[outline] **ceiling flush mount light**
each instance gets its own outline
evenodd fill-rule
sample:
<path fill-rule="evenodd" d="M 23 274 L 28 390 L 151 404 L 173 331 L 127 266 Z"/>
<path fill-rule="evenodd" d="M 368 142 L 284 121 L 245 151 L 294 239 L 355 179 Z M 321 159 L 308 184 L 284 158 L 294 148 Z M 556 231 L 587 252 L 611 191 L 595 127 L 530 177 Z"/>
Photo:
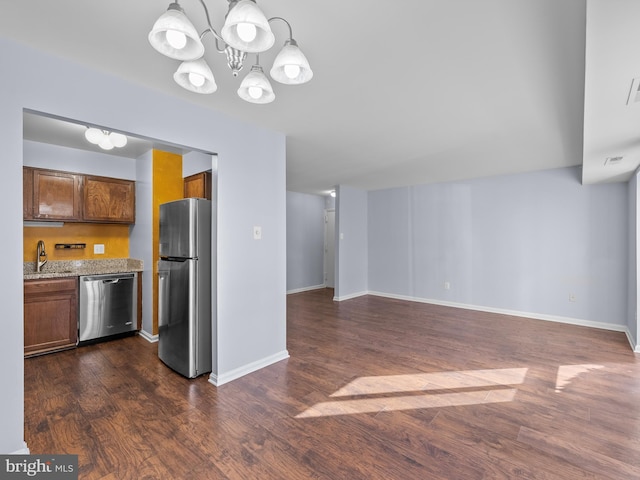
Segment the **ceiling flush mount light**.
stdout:
<path fill-rule="evenodd" d="M 115 147 L 121 148 L 127 144 L 127 138 L 125 135 L 115 132 L 111 132 L 88 126 L 85 132 L 85 137 L 90 143 L 98 145 L 101 148 L 105 150 L 111 150 Z"/>
<path fill-rule="evenodd" d="M 285 22 L 289 35 L 277 56 L 269 73 L 274 80 L 285 85 L 293 85 L 307 83 L 314 76 L 309 63 L 293 38 L 291 25 L 282 17 L 267 18 L 257 5 L 255 0 L 229 0 L 229 7 L 220 34 L 212 27 L 207 6 L 203 0 L 199 0 L 204 12 L 205 21 L 208 28 L 199 34 L 177 1 L 170 4 L 166 12 L 159 17 L 148 36 L 149 42 L 157 51 L 170 58 L 183 61 L 174 74 L 174 80 L 182 87 L 193 92 L 207 94 L 215 92 L 217 88 L 213 74 L 204 57 L 205 49 L 202 40 L 208 32 L 213 36 L 217 53 L 224 54 L 234 77 L 241 69 L 248 53 L 261 53 L 270 49 L 276 43 L 270 24 L 276 21 Z M 275 98 L 275 94 L 256 57 L 256 63 L 242 82 L 237 92 L 240 98 L 252 103 L 271 103 Z"/>

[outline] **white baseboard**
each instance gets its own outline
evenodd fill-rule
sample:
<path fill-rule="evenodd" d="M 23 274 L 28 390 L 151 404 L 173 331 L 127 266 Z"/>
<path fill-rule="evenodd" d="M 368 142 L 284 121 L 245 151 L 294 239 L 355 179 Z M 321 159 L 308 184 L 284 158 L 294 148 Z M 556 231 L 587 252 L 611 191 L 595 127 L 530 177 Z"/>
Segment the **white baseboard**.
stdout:
<path fill-rule="evenodd" d="M 139 335 L 146 340 L 151 343 L 155 343 L 158 342 L 158 335 L 153 335 L 143 330 L 139 330 Z"/>
<path fill-rule="evenodd" d="M 26 442 L 23 442 L 23 448 L 11 453 L 11 455 L 29 455 L 30 453 L 30 451 L 28 447 Z"/>
<path fill-rule="evenodd" d="M 290 294 L 301 293 L 303 292 L 326 288 L 326 284 L 321 284 L 323 285 L 318 285 L 314 286 L 304 287 L 296 289 L 288 290 L 286 295 Z"/>
<path fill-rule="evenodd" d="M 336 301 L 343 301 L 355 298 L 362 296 L 364 296 L 371 293 L 364 291 L 363 292 L 359 292 L 342 296 L 334 296 L 333 300 Z"/>
<path fill-rule="evenodd" d="M 284 350 L 268 357 L 259 360 L 235 369 L 229 372 L 218 375 L 211 373 L 209 378 L 209 382 L 216 386 L 220 386 L 231 381 L 280 361 L 289 358 L 289 354 L 287 350 Z"/>
<path fill-rule="evenodd" d="M 621 332 L 628 332 L 626 325 L 611 324 L 569 317 L 550 315 L 530 312 L 526 312 L 497 308 L 458 303 L 417 297 L 412 297 L 403 295 L 389 294 L 381 292 L 369 292 L 370 295 L 417 302 L 465 309 L 470 310 L 507 315 L 568 324 Z M 626 335 L 630 338 L 630 332 Z"/>
<path fill-rule="evenodd" d="M 638 344 L 636 340 L 631 333 L 627 326 L 625 330 L 626 335 L 629 342 L 633 351 L 636 353 L 640 353 L 640 344 Z"/>

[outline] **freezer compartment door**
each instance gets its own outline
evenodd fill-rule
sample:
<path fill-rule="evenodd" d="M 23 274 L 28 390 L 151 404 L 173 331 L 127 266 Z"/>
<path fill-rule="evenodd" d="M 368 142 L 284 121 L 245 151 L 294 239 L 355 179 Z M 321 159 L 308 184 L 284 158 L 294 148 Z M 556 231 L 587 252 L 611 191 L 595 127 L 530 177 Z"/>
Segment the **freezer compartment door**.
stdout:
<path fill-rule="evenodd" d="M 196 284 L 198 269 L 198 260 L 187 259 L 182 261 L 160 260 L 158 266 L 159 285 L 158 296 L 158 322 L 159 332 L 158 354 L 160 359 L 169 367 L 188 378 L 193 378 L 203 373 L 211 371 L 210 349 L 203 348 L 203 344 L 210 344 L 211 339 L 203 335 L 207 329 L 202 329 L 202 323 L 211 320 L 207 318 L 201 318 L 198 314 L 198 298 Z"/>
<path fill-rule="evenodd" d="M 160 205 L 159 216 L 159 257 L 195 258 L 203 256 L 199 249 L 211 249 L 211 202 L 203 199 L 188 198 L 170 202 Z"/>

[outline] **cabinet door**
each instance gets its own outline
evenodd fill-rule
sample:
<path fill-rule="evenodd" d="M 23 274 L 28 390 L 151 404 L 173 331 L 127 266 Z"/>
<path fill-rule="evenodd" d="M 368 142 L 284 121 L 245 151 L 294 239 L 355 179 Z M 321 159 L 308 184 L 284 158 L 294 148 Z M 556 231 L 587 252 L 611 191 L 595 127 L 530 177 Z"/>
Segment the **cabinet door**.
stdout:
<path fill-rule="evenodd" d="M 24 288 L 24 350 L 25 356 L 29 356 L 74 347 L 77 342 L 77 305 L 78 301 L 77 288 L 77 276 L 73 278 L 25 281 Z"/>
<path fill-rule="evenodd" d="M 116 223 L 125 223 L 130 224 L 135 223 L 135 182 L 127 180 L 90 176 L 85 176 L 84 183 L 84 205 L 83 220 L 91 222 Z"/>
<path fill-rule="evenodd" d="M 137 285 L 137 330 L 140 331 L 142 330 L 142 294 L 143 280 L 142 278 L 143 272 L 138 272 Z"/>
<path fill-rule="evenodd" d="M 73 221 L 81 221 L 81 190 L 82 176 L 77 174 L 46 170 L 34 169 L 33 174 L 33 218 L 38 219 Z"/>
<path fill-rule="evenodd" d="M 28 220 L 33 219 L 33 168 L 27 167 L 23 167 L 23 219 Z"/>
<path fill-rule="evenodd" d="M 184 198 L 203 198 L 211 200 L 211 195 L 212 173 L 207 171 L 208 172 L 203 172 L 184 178 Z"/>

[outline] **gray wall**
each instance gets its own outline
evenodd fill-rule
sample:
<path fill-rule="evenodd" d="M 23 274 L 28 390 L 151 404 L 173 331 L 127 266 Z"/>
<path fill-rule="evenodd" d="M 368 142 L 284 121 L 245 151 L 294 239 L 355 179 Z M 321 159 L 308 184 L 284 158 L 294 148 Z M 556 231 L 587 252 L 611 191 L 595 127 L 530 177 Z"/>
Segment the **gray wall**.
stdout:
<path fill-rule="evenodd" d="M 630 337 L 630 340 L 636 351 L 640 351 L 640 346 L 638 343 L 638 322 L 637 317 L 639 296 L 638 295 L 638 225 L 638 202 L 639 198 L 638 193 L 639 184 L 638 179 L 638 170 L 628 182 L 629 214 L 629 237 L 628 260 L 629 269 L 628 280 L 628 299 L 627 326 Z"/>
<path fill-rule="evenodd" d="M 287 192 L 287 292 L 299 291 L 324 285 L 324 241 L 325 221 L 324 216 L 325 198 L 321 196 L 292 192 Z"/>
<path fill-rule="evenodd" d="M 22 115 L 25 108 L 139 135 L 218 154 L 218 250 L 217 359 L 218 371 L 212 374 L 212 381 L 222 383 L 289 356 L 286 350 L 286 231 L 285 136 L 246 124 L 190 102 L 180 100 L 69 61 L 48 55 L 0 38 L 0 62 L 4 65 L 20 65 L 20 69 L 7 69 L 0 78 L 0 142 L 3 146 L 3 174 L 0 178 L 0 202 L 6 205 L 15 205 L 22 192 Z M 22 216 L 19 208 L 6 210 L 3 218 L 4 234 L 0 240 L 4 261 L 0 289 L 4 314 L 3 333 L 0 337 L 0 383 L 4 388 L 0 399 L 0 453 L 19 452 L 23 447 L 23 330 L 22 233 Z M 263 239 L 255 242 L 252 235 L 254 225 L 262 225 Z"/>
<path fill-rule="evenodd" d="M 578 319 L 582 324 L 627 326 L 628 231 L 629 205 L 626 183 L 581 186 L 578 167 L 526 174 L 504 176 L 461 182 L 417 186 L 369 192 L 368 218 L 369 262 L 368 290 L 373 292 L 473 306 L 544 315 L 567 320 Z M 575 295 L 575 301 L 569 301 L 569 295 Z M 445 282 L 449 282 L 450 289 L 445 289 Z"/>
<path fill-rule="evenodd" d="M 28 166 L 73 172 L 131 180 L 136 180 L 136 161 L 125 157 L 81 150 L 60 146 L 25 140 L 23 140 L 23 165 Z"/>
<path fill-rule="evenodd" d="M 183 171 L 182 176 L 186 177 L 205 171 L 212 170 L 215 176 L 215 170 L 212 165 L 216 161 L 215 156 L 210 154 L 196 151 L 186 153 L 182 156 L 183 162 L 182 160 Z"/>
<path fill-rule="evenodd" d="M 146 339 L 153 339 L 153 313 L 155 309 L 153 302 L 153 210 L 153 152 L 149 151 L 141 156 L 135 161 L 136 171 L 136 223 L 130 227 L 129 245 L 131 258 L 143 260 L 142 311 L 142 333 Z"/>
<path fill-rule="evenodd" d="M 329 196 L 325 196 L 325 209 L 330 210 L 335 210 L 336 202 L 336 198 L 334 197 Z"/>
<path fill-rule="evenodd" d="M 335 250 L 336 254 L 335 296 L 337 300 L 342 300 L 367 293 L 368 259 L 367 218 L 367 191 L 341 185 L 337 188 L 336 207 L 336 229 L 337 237 Z"/>

